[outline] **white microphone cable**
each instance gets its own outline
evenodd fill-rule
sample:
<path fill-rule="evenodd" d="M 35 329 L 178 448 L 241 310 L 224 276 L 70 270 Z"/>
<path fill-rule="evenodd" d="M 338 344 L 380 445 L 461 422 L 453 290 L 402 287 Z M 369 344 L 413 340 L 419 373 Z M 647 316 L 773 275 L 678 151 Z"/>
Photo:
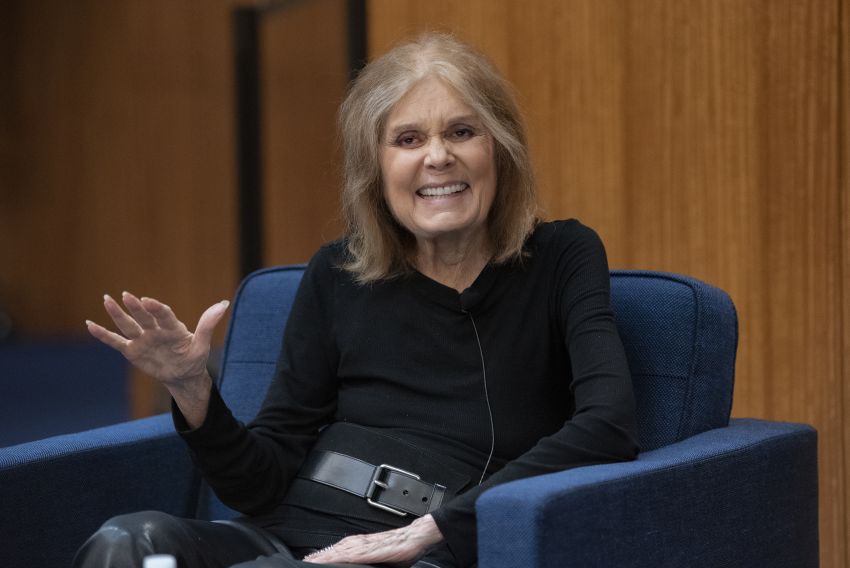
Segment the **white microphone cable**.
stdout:
<path fill-rule="evenodd" d="M 465 310 L 463 310 L 469 317 L 472 324 L 479 351 L 481 363 L 484 388 L 485 399 L 487 406 L 489 419 L 491 438 L 491 442 L 489 454 L 480 479 L 478 483 L 480 485 L 483 481 L 485 477 L 493 456 L 495 447 L 495 432 L 493 414 L 489 396 L 486 372 L 486 367 L 484 357 L 483 350 L 475 321 L 471 313 Z"/>

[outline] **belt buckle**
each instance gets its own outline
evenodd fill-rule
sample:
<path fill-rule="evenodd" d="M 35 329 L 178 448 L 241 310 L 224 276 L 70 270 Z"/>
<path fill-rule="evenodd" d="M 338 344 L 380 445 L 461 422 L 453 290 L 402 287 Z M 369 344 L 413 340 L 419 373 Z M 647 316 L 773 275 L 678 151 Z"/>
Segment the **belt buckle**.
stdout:
<path fill-rule="evenodd" d="M 365 496 L 367 503 L 371 506 L 378 508 L 396 515 L 404 517 L 409 513 L 383 504 L 374 500 L 376 488 L 387 489 L 389 488 L 388 484 L 382 480 L 384 472 L 394 472 L 411 477 L 417 480 L 421 480 L 419 475 L 401 469 L 387 464 L 382 464 L 377 466 L 371 480 Z"/>

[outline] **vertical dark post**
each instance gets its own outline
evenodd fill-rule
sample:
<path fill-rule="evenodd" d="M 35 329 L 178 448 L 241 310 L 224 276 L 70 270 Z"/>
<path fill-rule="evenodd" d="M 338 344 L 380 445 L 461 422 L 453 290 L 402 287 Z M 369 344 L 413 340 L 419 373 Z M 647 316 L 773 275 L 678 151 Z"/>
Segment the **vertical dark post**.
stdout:
<path fill-rule="evenodd" d="M 348 0 L 347 13 L 347 38 L 349 79 L 353 79 L 361 69 L 365 66 L 368 57 L 367 50 L 367 23 L 366 0 Z"/>
<path fill-rule="evenodd" d="M 299 3 L 299 0 L 265 2 L 257 6 L 243 6 L 235 9 L 232 22 L 234 34 L 235 58 L 237 151 L 239 258 L 241 276 L 244 277 L 263 266 L 262 178 L 260 70 L 261 66 L 260 41 L 260 27 L 263 16 Z M 349 78 L 353 78 L 367 62 L 367 33 L 366 0 L 345 0 L 347 4 L 347 42 Z"/>
<path fill-rule="evenodd" d="M 242 277 L 262 267 L 263 236 L 262 225 L 262 181 L 260 71 L 260 23 L 262 14 L 259 9 L 251 7 L 238 7 L 233 14 L 233 21 L 235 52 L 237 157 L 239 215 L 238 223 L 240 268 Z"/>

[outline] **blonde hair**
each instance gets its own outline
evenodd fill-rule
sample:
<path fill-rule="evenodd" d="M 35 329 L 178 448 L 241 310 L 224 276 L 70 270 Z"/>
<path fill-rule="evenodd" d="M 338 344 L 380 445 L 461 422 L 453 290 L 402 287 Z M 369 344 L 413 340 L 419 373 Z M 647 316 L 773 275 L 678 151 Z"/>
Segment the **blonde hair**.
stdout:
<path fill-rule="evenodd" d="M 395 220 L 383 196 L 379 154 L 387 119 L 394 105 L 419 81 L 426 77 L 437 76 L 457 91 L 476 112 L 493 139 L 497 172 L 497 192 L 488 217 L 488 228 L 496 264 L 522 259 L 524 243 L 538 222 L 538 203 L 524 125 L 510 86 L 484 56 L 450 35 L 439 33 L 428 33 L 397 47 L 367 65 L 352 83 L 339 111 L 338 119 L 344 154 L 344 184 L 341 203 L 346 229 L 348 257 L 344 267 L 355 275 L 357 282 L 366 283 L 407 273 L 413 269 L 409 259 L 415 246 L 415 238 Z"/>

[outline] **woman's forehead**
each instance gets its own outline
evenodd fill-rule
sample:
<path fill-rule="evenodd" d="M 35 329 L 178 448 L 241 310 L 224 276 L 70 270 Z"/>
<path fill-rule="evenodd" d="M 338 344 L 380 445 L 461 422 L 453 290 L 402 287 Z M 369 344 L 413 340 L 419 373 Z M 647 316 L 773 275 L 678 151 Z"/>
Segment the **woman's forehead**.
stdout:
<path fill-rule="evenodd" d="M 473 107 L 467 103 L 456 89 L 437 77 L 426 77 L 413 85 L 399 100 L 391 109 L 386 124 L 386 131 L 393 131 L 407 127 L 420 127 L 443 123 L 478 121 L 478 114 Z"/>

